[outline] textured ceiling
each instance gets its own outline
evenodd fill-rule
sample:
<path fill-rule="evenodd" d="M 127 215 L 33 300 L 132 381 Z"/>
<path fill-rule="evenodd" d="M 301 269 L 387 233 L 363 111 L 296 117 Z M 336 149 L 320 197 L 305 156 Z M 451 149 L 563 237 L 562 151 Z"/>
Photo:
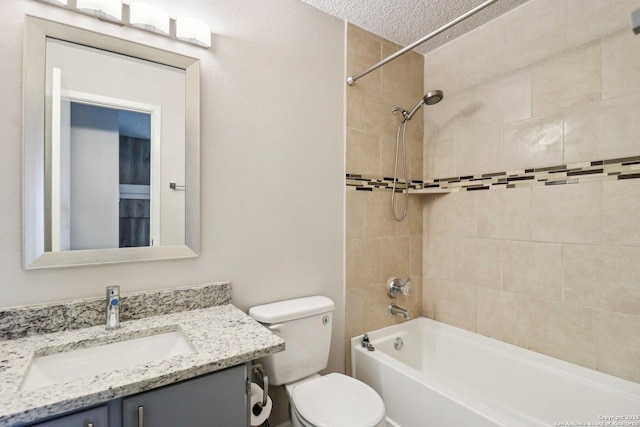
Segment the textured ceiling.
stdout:
<path fill-rule="evenodd" d="M 418 40 L 484 2 L 484 0 L 301 0 L 329 14 L 349 22 L 401 45 L 406 46 Z M 425 53 L 495 18 L 524 3 L 529 0 L 497 0 L 496 2 L 423 44 L 415 50 L 421 53 Z"/>

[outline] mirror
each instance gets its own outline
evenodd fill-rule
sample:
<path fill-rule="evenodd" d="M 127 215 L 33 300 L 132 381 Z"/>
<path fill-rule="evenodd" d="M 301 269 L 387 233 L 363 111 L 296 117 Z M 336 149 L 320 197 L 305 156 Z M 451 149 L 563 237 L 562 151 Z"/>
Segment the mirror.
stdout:
<path fill-rule="evenodd" d="M 25 49 L 24 146 L 23 184 L 24 264 L 26 269 L 192 257 L 197 256 L 199 249 L 199 60 L 70 26 L 28 16 L 26 20 Z"/>

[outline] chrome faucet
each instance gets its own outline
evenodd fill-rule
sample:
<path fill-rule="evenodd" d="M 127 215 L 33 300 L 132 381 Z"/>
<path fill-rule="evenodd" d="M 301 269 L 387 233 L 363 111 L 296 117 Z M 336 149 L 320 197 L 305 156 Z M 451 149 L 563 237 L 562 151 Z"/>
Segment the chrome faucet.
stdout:
<path fill-rule="evenodd" d="M 390 304 L 388 308 L 388 311 L 390 315 L 400 315 L 404 317 L 404 319 L 409 319 L 409 312 L 408 310 L 398 306 L 394 304 Z"/>
<path fill-rule="evenodd" d="M 402 280 L 396 277 L 388 279 L 387 285 L 388 291 L 388 295 L 392 298 L 396 298 L 402 295 L 407 295 L 411 294 L 411 287 L 410 289 L 411 279 L 409 278 L 403 282 Z"/>
<path fill-rule="evenodd" d="M 116 329 L 120 327 L 119 317 L 120 295 L 120 286 L 108 286 L 106 289 L 106 330 Z"/>

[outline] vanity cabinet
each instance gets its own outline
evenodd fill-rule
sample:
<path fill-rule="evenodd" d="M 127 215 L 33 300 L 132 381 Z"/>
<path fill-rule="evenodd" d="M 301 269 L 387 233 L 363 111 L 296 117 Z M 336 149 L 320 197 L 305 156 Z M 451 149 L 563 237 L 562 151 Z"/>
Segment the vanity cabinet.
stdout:
<path fill-rule="evenodd" d="M 204 376 L 129 397 L 123 399 L 123 427 L 165 427 L 188 426 L 234 427 L 245 427 L 249 425 L 249 408 L 247 386 L 247 375 L 246 366 L 242 365 L 222 371 L 216 374 Z"/>
<path fill-rule="evenodd" d="M 33 425 L 35 427 L 109 427 L 108 418 L 108 406 L 104 405 L 99 407 L 79 412 Z"/>
<path fill-rule="evenodd" d="M 249 414 L 250 386 L 249 379 L 250 367 L 247 363 L 216 372 L 108 402 L 101 406 L 29 425 L 33 427 L 166 427 L 189 426 L 229 427 L 246 427 L 250 425 Z"/>

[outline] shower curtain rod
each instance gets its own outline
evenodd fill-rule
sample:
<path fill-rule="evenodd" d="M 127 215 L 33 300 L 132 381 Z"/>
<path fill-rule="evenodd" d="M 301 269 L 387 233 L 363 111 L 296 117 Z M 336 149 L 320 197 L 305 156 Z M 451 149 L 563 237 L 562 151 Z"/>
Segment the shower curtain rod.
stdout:
<path fill-rule="evenodd" d="M 472 9 L 445 25 L 441 27 L 419 40 L 404 48 L 369 68 L 355 75 L 347 77 L 347 82 L 350 86 L 354 84 L 356 80 L 383 66 L 384 65 L 400 56 L 412 50 L 416 47 L 420 45 L 458 23 L 476 13 L 498 0 L 488 0 Z"/>

